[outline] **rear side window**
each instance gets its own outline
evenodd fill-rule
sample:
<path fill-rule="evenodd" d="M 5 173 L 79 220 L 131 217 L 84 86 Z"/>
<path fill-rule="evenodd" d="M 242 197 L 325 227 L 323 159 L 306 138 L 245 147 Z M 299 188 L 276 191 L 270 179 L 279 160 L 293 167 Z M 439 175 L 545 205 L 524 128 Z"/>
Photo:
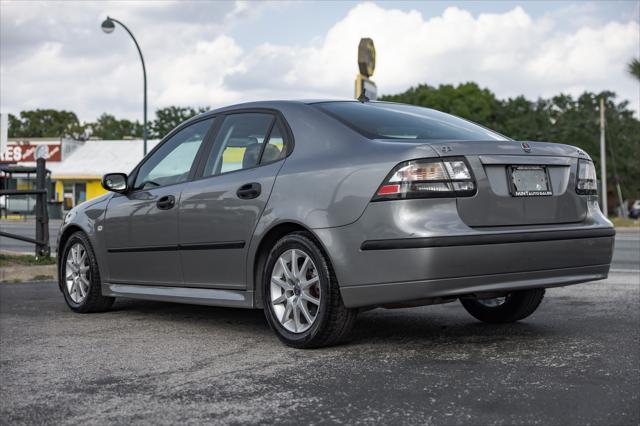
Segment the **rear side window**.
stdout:
<path fill-rule="evenodd" d="M 274 115 L 266 113 L 239 113 L 226 116 L 216 137 L 213 148 L 204 169 L 204 176 L 210 176 L 253 167 L 280 159 L 285 155 L 285 148 L 281 128 Z"/>
<path fill-rule="evenodd" d="M 260 163 L 263 164 L 269 163 L 278 160 L 282 158 L 286 155 L 286 149 L 284 137 L 283 138 L 284 133 L 281 126 L 279 122 L 276 122 L 269 136 L 268 141 L 263 153 Z"/>
<path fill-rule="evenodd" d="M 426 108 L 400 104 L 370 102 L 372 103 L 363 103 L 355 102 L 328 102 L 315 104 L 315 106 L 367 137 L 373 139 L 422 140 L 508 140 L 506 137 L 483 127 L 468 121 L 451 115 Z"/>
<path fill-rule="evenodd" d="M 209 176 L 252 167 L 257 164 L 262 145 L 274 119 L 271 114 L 255 114 L 236 114 L 225 117 L 224 121 L 217 135 L 211 155 L 205 167 L 204 175 Z"/>

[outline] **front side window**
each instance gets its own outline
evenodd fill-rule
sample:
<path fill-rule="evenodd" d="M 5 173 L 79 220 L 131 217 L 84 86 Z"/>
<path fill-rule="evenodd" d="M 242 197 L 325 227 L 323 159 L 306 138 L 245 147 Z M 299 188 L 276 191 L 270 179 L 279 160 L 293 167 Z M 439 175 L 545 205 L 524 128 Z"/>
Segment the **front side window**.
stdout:
<path fill-rule="evenodd" d="M 270 141 L 269 136 L 272 129 L 278 129 L 274 124 L 275 118 L 272 114 L 264 113 L 241 113 L 226 116 L 216 137 L 213 148 L 204 169 L 204 176 L 210 176 L 233 171 L 255 167 L 260 163 L 260 159 L 263 152 L 263 144 L 267 141 L 264 156 L 268 150 L 271 161 L 281 158 L 277 143 L 283 146 L 282 137 L 274 134 L 280 140 L 273 139 L 273 145 Z"/>
<path fill-rule="evenodd" d="M 472 141 L 499 140 L 503 141 L 508 139 L 502 135 L 466 120 L 431 109 L 409 105 L 377 102 L 364 103 L 352 101 L 354 102 L 327 102 L 314 104 L 319 108 L 338 120 L 353 128 L 366 137 L 373 139 L 394 139 L 406 141 L 415 140 L 459 140 Z"/>
<path fill-rule="evenodd" d="M 214 119 L 200 121 L 180 131 L 173 136 L 146 160 L 139 170 L 134 185 L 134 189 L 147 189 L 185 182 L 187 180 L 198 151 Z"/>

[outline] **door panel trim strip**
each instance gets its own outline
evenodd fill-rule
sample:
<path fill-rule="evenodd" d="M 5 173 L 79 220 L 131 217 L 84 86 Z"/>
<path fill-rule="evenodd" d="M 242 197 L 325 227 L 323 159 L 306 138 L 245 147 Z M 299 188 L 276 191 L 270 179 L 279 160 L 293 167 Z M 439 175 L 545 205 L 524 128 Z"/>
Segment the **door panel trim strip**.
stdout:
<path fill-rule="evenodd" d="M 231 241 L 229 242 L 203 243 L 194 243 L 173 245 L 155 246 L 122 247 L 106 249 L 110 253 L 142 252 L 171 251 L 209 250 L 232 249 L 241 249 L 245 247 L 245 241 Z"/>
<path fill-rule="evenodd" d="M 208 243 L 197 243 L 179 244 L 177 249 L 182 251 L 189 250 L 205 250 L 228 249 L 242 249 L 245 245 L 245 241 L 232 241 L 228 242 Z"/>

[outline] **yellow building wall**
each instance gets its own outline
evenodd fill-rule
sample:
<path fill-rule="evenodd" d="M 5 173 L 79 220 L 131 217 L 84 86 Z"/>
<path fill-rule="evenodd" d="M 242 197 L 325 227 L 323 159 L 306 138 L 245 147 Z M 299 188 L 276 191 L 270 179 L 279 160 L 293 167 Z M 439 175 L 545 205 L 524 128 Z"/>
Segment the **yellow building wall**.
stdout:
<path fill-rule="evenodd" d="M 55 181 L 55 190 L 57 194 L 57 201 L 63 201 L 63 193 L 64 183 L 86 183 L 86 199 L 90 200 L 106 193 L 107 192 L 101 185 L 101 181 L 97 179 L 93 180 L 79 179 L 59 179 Z"/>
<path fill-rule="evenodd" d="M 89 200 L 97 197 L 106 193 L 108 192 L 101 186 L 101 181 L 99 180 L 90 180 L 92 181 L 87 181 L 87 188 L 86 186 L 87 194 L 87 200 Z"/>
<path fill-rule="evenodd" d="M 56 200 L 61 201 L 62 201 L 63 197 L 63 181 L 59 180 L 56 180 L 55 183 Z"/>
<path fill-rule="evenodd" d="M 30 181 L 18 181 L 16 185 L 16 189 L 19 190 L 26 190 L 31 189 L 36 185 Z"/>

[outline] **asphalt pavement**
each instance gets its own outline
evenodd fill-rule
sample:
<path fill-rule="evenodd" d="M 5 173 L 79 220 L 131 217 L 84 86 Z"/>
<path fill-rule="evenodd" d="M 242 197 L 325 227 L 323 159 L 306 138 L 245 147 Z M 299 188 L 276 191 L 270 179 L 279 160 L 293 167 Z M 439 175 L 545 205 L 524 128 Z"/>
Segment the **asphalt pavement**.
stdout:
<path fill-rule="evenodd" d="M 0 220 L 0 230 L 10 233 L 28 237 L 35 238 L 35 222 L 33 219 L 23 220 L 3 220 Z M 35 254 L 35 246 L 34 244 L 0 236 L 0 250 L 4 251 L 31 254 Z M 57 248 L 56 243 L 58 234 L 62 221 L 60 220 L 51 220 L 49 223 L 49 229 L 51 252 L 55 253 Z"/>
<path fill-rule="evenodd" d="M 69 312 L 54 282 L 0 285 L 0 424 L 173 424 L 182 423 L 243 424 L 266 423 L 305 424 L 331 423 L 364 424 L 471 424 L 636 425 L 640 423 L 640 241 L 634 235 L 617 239 L 613 271 L 607 280 L 548 290 L 541 307 L 528 320 L 508 325 L 490 325 L 477 322 L 457 303 L 409 309 L 368 311 L 360 315 L 348 342 L 338 347 L 303 351 L 283 347 L 268 328 L 261 311 L 255 311 L 119 299 L 111 312 L 81 315 Z"/>

